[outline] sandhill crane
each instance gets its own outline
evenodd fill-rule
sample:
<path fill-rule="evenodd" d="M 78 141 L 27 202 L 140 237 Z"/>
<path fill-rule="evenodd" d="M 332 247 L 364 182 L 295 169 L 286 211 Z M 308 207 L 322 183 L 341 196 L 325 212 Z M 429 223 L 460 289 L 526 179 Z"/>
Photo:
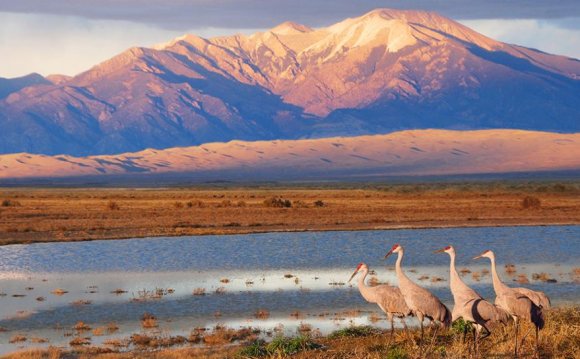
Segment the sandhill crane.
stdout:
<path fill-rule="evenodd" d="M 357 273 L 361 272 L 363 274 L 359 277 L 358 284 L 358 288 L 361 294 L 366 301 L 372 303 L 376 303 L 386 315 L 391 324 L 391 336 L 393 335 L 394 329 L 394 316 L 399 317 L 406 328 L 404 317 L 410 315 L 411 312 L 404 299 L 399 288 L 384 284 L 371 287 L 365 285 L 365 281 L 369 271 L 368 266 L 364 263 L 359 263 L 349 280 L 349 282 L 354 278 Z"/>
<path fill-rule="evenodd" d="M 440 323 L 447 328 L 451 322 L 451 314 L 447 307 L 434 295 L 426 289 L 421 287 L 409 279 L 402 270 L 401 264 L 404 254 L 404 248 L 396 243 L 389 252 L 385 255 L 385 259 L 393 253 L 397 253 L 398 257 L 396 263 L 396 273 L 399 283 L 399 287 L 407 305 L 410 309 L 413 315 L 417 317 L 420 323 L 421 331 L 421 343 L 423 340 L 423 321 L 425 317 L 430 319 L 432 323 L 436 321 Z"/>
<path fill-rule="evenodd" d="M 510 288 L 501 281 L 496 270 L 495 255 L 490 249 L 473 258 L 475 259 L 485 257 L 491 260 L 492 279 L 494 290 L 496 294 L 495 304 L 508 312 L 514 320 L 515 334 L 515 346 L 514 351 L 516 358 L 518 354 L 518 330 L 519 320 L 522 319 L 532 322 L 535 327 L 536 347 L 536 354 L 539 354 L 538 342 L 539 330 L 543 328 L 544 324 L 544 320 L 541 303 L 544 302 L 549 306 L 549 299 L 544 293 L 531 291 L 536 294 L 533 299 L 524 294 L 530 290 L 523 288 Z M 537 300 L 539 305 L 533 300 Z"/>
<path fill-rule="evenodd" d="M 480 295 L 463 281 L 456 270 L 455 263 L 456 254 L 453 246 L 448 246 L 444 248 L 436 251 L 433 253 L 447 253 L 450 258 L 450 287 L 454 300 L 454 306 L 452 312 L 452 321 L 462 318 L 466 321 L 470 322 L 474 324 L 474 349 L 477 355 L 478 348 L 477 343 L 479 335 L 482 329 L 486 329 L 486 334 L 482 339 L 491 334 L 490 326 L 497 323 L 507 324 L 512 319 L 506 311 L 487 301 Z"/>

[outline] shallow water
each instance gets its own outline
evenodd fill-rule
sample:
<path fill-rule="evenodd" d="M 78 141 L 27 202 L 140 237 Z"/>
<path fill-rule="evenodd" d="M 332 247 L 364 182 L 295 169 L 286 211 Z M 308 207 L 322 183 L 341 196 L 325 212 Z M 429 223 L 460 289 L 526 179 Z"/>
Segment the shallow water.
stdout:
<path fill-rule="evenodd" d="M 397 284 L 393 269 L 395 258 L 381 259 L 395 242 L 406 247 L 404 264 L 409 276 L 430 289 L 451 307 L 453 302 L 447 284 L 449 257 L 445 254 L 432 254 L 433 250 L 452 244 L 457 249 L 457 269 L 468 268 L 473 273 L 465 273 L 464 280 L 486 297 L 494 299 L 490 276 L 483 271 L 490 268 L 488 259 L 475 261 L 470 258 L 487 249 L 494 249 L 500 268 L 507 263 L 516 264 L 516 273 L 500 272 L 505 282 L 510 282 L 523 273 L 531 282 L 526 287 L 545 291 L 556 305 L 580 302 L 580 287 L 573 269 L 580 267 L 580 226 L 537 226 L 373 231 L 280 233 L 170 238 L 154 238 L 72 243 L 46 243 L 0 247 L 0 294 L 0 327 L 9 330 L 0 334 L 0 353 L 34 345 L 26 342 L 18 345 L 7 343 L 14 334 L 48 338 L 51 345 L 67 345 L 72 325 L 81 320 L 94 328 L 115 321 L 121 330 L 113 336 L 124 337 L 141 330 L 139 319 L 144 312 L 153 313 L 159 319 L 161 331 L 167 334 L 187 334 L 195 327 L 211 327 L 219 323 L 232 327 L 249 326 L 272 330 L 282 324 L 286 333 L 293 333 L 302 322 L 324 333 L 353 324 L 367 324 L 372 313 L 380 315 L 378 308 L 365 302 L 359 294 L 355 284 L 345 284 L 358 262 L 363 261 L 376 271 L 379 280 Z M 173 290 L 159 299 L 143 298 L 157 288 Z M 544 273 L 558 282 L 548 283 L 533 279 L 533 273 Z M 271 313 L 267 319 L 254 319 L 253 314 L 262 307 Z M 206 295 L 195 297 L 192 293 L 195 288 L 204 288 Z M 59 287 L 69 292 L 60 296 L 50 293 Z M 80 299 L 92 301 L 89 305 L 71 305 Z M 94 345 L 111 336 L 93 337 Z M 373 325 L 385 327 L 389 324 L 383 320 Z M 112 294 L 115 289 L 123 289 L 128 293 Z M 215 294 L 216 288 L 225 288 L 224 294 Z M 289 314 L 300 311 L 299 319 Z M 445 280 L 432 282 L 434 276 Z M 219 282 L 227 277 L 228 283 Z"/>

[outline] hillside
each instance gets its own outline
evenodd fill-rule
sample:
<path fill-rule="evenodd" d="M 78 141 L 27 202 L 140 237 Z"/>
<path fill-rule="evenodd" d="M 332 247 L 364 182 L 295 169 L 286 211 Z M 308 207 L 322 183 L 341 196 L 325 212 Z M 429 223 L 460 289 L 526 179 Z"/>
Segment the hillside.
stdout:
<path fill-rule="evenodd" d="M 181 174 L 197 179 L 245 180 L 296 179 L 342 177 L 471 174 L 541 171 L 580 170 L 580 134 L 559 134 L 514 130 L 449 131 L 445 130 L 414 130 L 382 135 L 317 139 L 261 141 L 255 142 L 233 141 L 226 143 L 212 143 L 194 147 L 176 148 L 164 150 L 149 150 L 133 153 L 84 157 L 35 155 L 23 153 L 0 156 L 0 178 L 67 177 L 105 175 Z"/>

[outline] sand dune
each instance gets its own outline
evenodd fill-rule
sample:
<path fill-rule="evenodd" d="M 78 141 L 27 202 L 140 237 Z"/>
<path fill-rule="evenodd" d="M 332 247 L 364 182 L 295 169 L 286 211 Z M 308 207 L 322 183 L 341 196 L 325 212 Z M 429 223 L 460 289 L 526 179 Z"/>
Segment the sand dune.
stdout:
<path fill-rule="evenodd" d="M 454 131 L 444 130 L 414 130 L 381 135 L 316 139 L 261 141 L 255 142 L 233 141 L 225 143 L 212 143 L 199 146 L 158 150 L 150 149 L 133 153 L 84 157 L 75 157 L 64 155 L 51 156 L 22 153 L 0 156 L 0 178 L 66 177 L 125 174 L 188 173 L 203 177 L 211 174 L 213 178 L 266 178 L 272 175 L 298 177 L 352 176 L 357 175 L 424 175 L 471 174 L 580 169 L 580 134 L 562 134 L 515 130 Z"/>

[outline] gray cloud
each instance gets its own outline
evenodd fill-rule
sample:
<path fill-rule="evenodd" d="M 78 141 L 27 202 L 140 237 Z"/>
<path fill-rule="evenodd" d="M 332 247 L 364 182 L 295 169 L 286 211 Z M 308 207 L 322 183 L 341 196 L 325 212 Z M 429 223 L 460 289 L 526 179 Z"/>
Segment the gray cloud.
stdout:
<path fill-rule="evenodd" d="M 419 9 L 435 11 L 455 19 L 521 19 L 525 18 L 544 19 L 557 19 L 569 17 L 580 17 L 580 2 L 573 0 L 547 1 L 543 0 L 486 0 L 294 0 L 99 0 L 2 0 L 0 4 L 0 11 L 9 12 L 79 16 L 92 19 L 124 20 L 156 25 L 166 29 L 179 30 L 210 27 L 229 28 L 267 28 L 287 20 L 291 20 L 313 26 L 320 26 L 329 24 L 347 17 L 356 16 L 378 7 L 388 7 L 402 9 Z"/>

